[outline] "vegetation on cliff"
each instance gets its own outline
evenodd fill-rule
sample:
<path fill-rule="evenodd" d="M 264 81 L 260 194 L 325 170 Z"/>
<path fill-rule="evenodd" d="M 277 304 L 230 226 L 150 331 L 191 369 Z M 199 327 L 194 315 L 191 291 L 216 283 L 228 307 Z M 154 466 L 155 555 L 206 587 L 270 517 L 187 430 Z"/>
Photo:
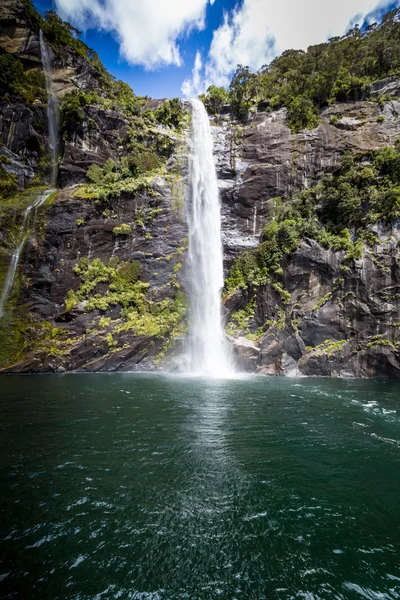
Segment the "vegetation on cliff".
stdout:
<path fill-rule="evenodd" d="M 54 10 L 47 10 L 44 17 L 36 10 L 31 0 L 21 0 L 33 28 L 37 31 L 42 30 L 46 41 L 52 48 L 56 55 L 60 54 L 61 49 L 68 47 L 70 48 L 85 60 L 89 62 L 102 74 L 103 84 L 109 83 L 111 77 L 102 64 L 96 52 L 85 44 L 80 38 L 81 32 L 68 23 L 62 20 Z"/>
<path fill-rule="evenodd" d="M 265 283 L 268 275 L 282 275 L 281 261 L 284 255 L 295 251 L 303 237 L 314 239 L 327 248 L 331 248 L 335 251 L 345 250 L 347 262 L 361 255 L 363 241 L 372 247 L 377 242 L 377 238 L 370 230 L 370 226 L 379 220 L 389 222 L 400 217 L 400 138 L 394 147 L 389 146 L 375 152 L 358 156 L 346 154 L 341 165 L 331 172 L 324 174 L 317 185 L 284 198 L 274 198 L 274 220 L 265 226 L 261 238 L 260 246 L 256 250 L 243 253 L 233 264 L 225 285 L 226 293 L 229 294 L 239 288 L 246 289 L 250 283 L 254 286 Z"/>
<path fill-rule="evenodd" d="M 400 8 L 387 12 L 380 24 L 374 23 L 362 30 L 357 24 L 343 36 L 331 38 L 329 42 L 309 47 L 307 51 L 297 50 L 287 50 L 268 65 L 263 66 L 257 73 L 251 73 L 248 67 L 239 65 L 229 86 L 229 91 L 211 86 L 203 99 L 210 110 L 216 110 L 220 104 L 229 101 L 236 116 L 240 118 L 245 117 L 252 106 L 262 101 L 267 101 L 271 109 L 286 107 L 288 111 L 288 121 L 293 132 L 306 128 L 314 128 L 318 123 L 318 114 L 321 107 L 337 101 L 357 100 L 368 96 L 371 82 L 391 76 L 398 76 L 400 72 Z"/>
<path fill-rule="evenodd" d="M 254 316 L 257 288 L 269 283 L 273 291 L 279 296 L 283 308 L 290 300 L 290 294 L 283 287 L 284 259 L 296 250 L 303 238 L 315 239 L 321 246 L 337 251 L 343 251 L 340 268 L 342 276 L 348 272 L 353 261 L 362 257 L 365 245 L 369 249 L 373 262 L 382 269 L 388 269 L 376 260 L 372 248 L 380 242 L 371 229 L 372 225 L 379 221 L 389 223 L 400 217 L 400 140 L 392 147 L 385 147 L 378 151 L 357 156 L 346 154 L 341 165 L 331 172 L 325 173 L 314 187 L 297 192 L 285 198 L 272 198 L 274 208 L 273 219 L 263 228 L 258 249 L 242 252 L 232 264 L 225 284 L 224 295 L 226 299 L 239 290 L 243 290 L 247 305 L 232 315 L 227 331 L 232 335 L 244 331 L 251 340 L 262 336 L 263 328 L 259 329 L 253 319 L 253 326 L 249 329 L 249 322 Z M 343 276 L 332 285 L 332 289 L 315 307 L 316 311 L 332 298 L 333 292 L 343 284 Z M 269 328 L 271 322 L 264 325 Z M 278 320 L 275 325 L 280 326 Z"/>

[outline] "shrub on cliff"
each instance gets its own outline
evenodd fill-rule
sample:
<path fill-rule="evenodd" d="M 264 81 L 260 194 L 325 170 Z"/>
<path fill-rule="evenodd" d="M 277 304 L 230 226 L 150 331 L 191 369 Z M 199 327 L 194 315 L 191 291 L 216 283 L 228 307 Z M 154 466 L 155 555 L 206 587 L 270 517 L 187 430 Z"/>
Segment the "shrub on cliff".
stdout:
<path fill-rule="evenodd" d="M 132 234 L 132 227 L 128 224 L 122 224 L 113 228 L 113 234 L 116 236 L 131 236 Z"/>
<path fill-rule="evenodd" d="M 10 54 L 1 51 L 0 56 L 0 99 L 8 99 L 16 96 L 22 98 L 29 106 L 37 99 L 45 103 L 47 98 L 45 79 L 43 72 L 35 69 L 25 71 L 22 61 Z"/>
<path fill-rule="evenodd" d="M 221 106 L 229 102 L 229 97 L 228 92 L 225 88 L 212 85 L 208 87 L 206 94 L 200 94 L 200 99 L 204 103 L 207 110 L 212 113 L 217 113 Z"/>
<path fill-rule="evenodd" d="M 186 114 L 179 99 L 175 97 L 174 99 L 170 99 L 164 102 L 154 113 L 155 120 L 159 123 L 164 125 L 168 127 L 172 127 L 178 130 L 181 129 L 186 119 Z"/>

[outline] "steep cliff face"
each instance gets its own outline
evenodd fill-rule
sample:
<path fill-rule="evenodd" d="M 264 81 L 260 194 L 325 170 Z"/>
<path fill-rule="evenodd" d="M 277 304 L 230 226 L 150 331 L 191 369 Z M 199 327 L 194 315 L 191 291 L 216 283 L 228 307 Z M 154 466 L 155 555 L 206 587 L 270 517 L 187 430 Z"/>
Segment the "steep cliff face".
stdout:
<path fill-rule="evenodd" d="M 385 222 L 379 220 L 367 228 L 374 236 L 372 245 L 363 244 L 360 257 L 348 261 L 345 252 L 324 247 L 315 240 L 304 237 L 293 252 L 285 254 L 281 263 L 283 274 L 264 284 L 251 284 L 226 296 L 225 306 L 237 356 L 243 368 L 269 374 L 381 377 L 400 378 L 399 346 L 400 336 L 400 221 Z M 255 111 L 244 126 L 224 115 L 216 119 L 214 128 L 216 156 L 223 207 L 223 224 L 225 252 L 228 270 L 235 258 L 258 248 L 263 227 L 275 219 L 277 200 L 284 203 L 294 193 L 317 183 L 322 176 L 340 164 L 346 152 L 356 155 L 364 155 L 394 144 L 400 134 L 398 88 L 393 82 L 382 82 L 382 88 L 391 83 L 390 89 L 394 95 L 380 108 L 376 102 L 369 101 L 334 105 L 322 113 L 320 125 L 316 129 L 293 134 L 286 125 L 285 109 L 274 112 Z"/>
<path fill-rule="evenodd" d="M 187 240 L 184 202 L 188 195 L 187 174 L 189 116 L 184 105 L 138 98 L 111 80 L 87 50 L 57 43 L 49 30 L 47 41 L 52 57 L 54 87 L 63 104 L 58 183 L 60 188 L 22 225 L 26 208 L 40 190 L 4 196 L 0 202 L 0 289 L 18 240 L 25 239 L 24 252 L 0 329 L 0 363 L 6 371 L 123 370 L 176 367 L 187 333 L 187 309 L 185 263 Z M 284 109 L 274 110 L 260 104 L 245 123 L 234 119 L 227 105 L 218 117 L 211 117 L 222 207 L 222 221 L 226 282 L 223 304 L 228 333 L 240 369 L 268 374 L 380 377 L 400 378 L 400 222 L 378 218 L 364 227 L 362 236 L 351 226 L 346 239 L 328 236 L 326 244 L 315 232 L 289 225 L 300 230 L 277 248 L 273 226 L 284 211 L 292 210 L 296 192 L 311 189 L 341 165 L 347 152 L 368 169 L 375 151 L 394 146 L 400 134 L 400 84 L 393 78 L 374 84 L 371 100 L 332 105 L 322 112 L 319 127 L 291 134 Z M 34 182 L 44 184 L 48 146 L 46 99 L 17 93 L 0 101 L 0 168 L 14 178 L 20 190 Z M 23 63 L 25 72 L 41 72 L 38 17 L 28 11 L 22 0 L 6 0 L 1 7 L 0 47 Z M 314 222 L 323 227 L 316 198 Z"/>
<path fill-rule="evenodd" d="M 8 61 L 17 71 L 21 62 L 24 69 L 17 86 L 9 90 L 0 106 L 1 168 L 15 181 L 21 193 L 15 195 L 5 179 L 0 207 L 0 287 L 4 284 L 17 245 L 23 244 L 23 258 L 17 270 L 11 295 L 2 317 L 0 332 L 0 364 L 9 371 L 122 370 L 137 368 L 156 368 L 166 353 L 171 367 L 186 330 L 187 299 L 184 290 L 184 258 L 187 247 L 187 235 L 183 209 L 187 169 L 187 139 L 188 116 L 180 104 L 135 97 L 127 85 L 112 80 L 89 50 L 79 45 L 62 23 L 55 22 L 55 32 L 20 0 L 9 0 L 1 9 L 0 47 L 18 62 Z M 59 98 L 61 109 L 61 134 L 57 184 L 64 189 L 53 193 L 42 206 L 27 213 L 27 209 L 43 191 L 47 169 L 49 139 L 45 95 L 32 100 L 25 92 L 32 69 L 44 87 L 39 40 L 39 25 L 44 26 L 45 38 L 52 64 L 53 89 Z M 60 36 L 67 36 L 75 47 L 54 42 Z M 43 185 L 24 193 L 22 189 L 33 182 Z"/>

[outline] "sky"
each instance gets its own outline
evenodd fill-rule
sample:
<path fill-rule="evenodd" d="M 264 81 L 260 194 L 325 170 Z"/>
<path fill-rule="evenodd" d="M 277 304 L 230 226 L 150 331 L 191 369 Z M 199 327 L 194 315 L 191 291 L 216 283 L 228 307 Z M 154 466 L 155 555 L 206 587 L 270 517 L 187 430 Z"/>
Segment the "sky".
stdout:
<path fill-rule="evenodd" d="M 97 52 L 106 68 L 117 78 L 129 83 L 136 94 L 159 98 L 196 96 L 206 90 L 209 85 L 227 86 L 237 65 L 242 64 L 256 70 L 287 49 L 306 49 L 311 45 L 323 42 L 333 36 L 342 35 L 357 22 L 360 26 L 380 20 L 386 11 L 400 5 L 400 0 L 33 0 L 40 13 L 50 8 L 82 31 L 82 40 Z"/>

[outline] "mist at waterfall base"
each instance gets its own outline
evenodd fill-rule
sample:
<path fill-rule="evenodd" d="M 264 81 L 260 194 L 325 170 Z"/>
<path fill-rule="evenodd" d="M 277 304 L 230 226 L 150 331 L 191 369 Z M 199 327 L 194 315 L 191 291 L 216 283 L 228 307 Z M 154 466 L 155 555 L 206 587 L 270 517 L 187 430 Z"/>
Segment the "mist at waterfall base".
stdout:
<path fill-rule="evenodd" d="M 48 48 L 44 40 L 43 33 L 41 29 L 39 37 L 43 69 L 45 74 L 47 97 L 47 116 L 48 124 L 49 148 L 51 155 L 50 185 L 55 185 L 57 177 L 58 154 L 59 142 L 59 112 L 58 99 L 53 89 L 51 59 Z"/>
<path fill-rule="evenodd" d="M 0 398 L 0 484 L 0 598 L 5 599 L 82 599 L 189 600 L 336 599 L 390 600 L 400 597 L 400 479 L 400 434 L 399 383 L 320 379 L 252 378 L 248 380 L 213 380 L 156 375 L 112 374 L 69 374 L 46 376 L 4 376 Z"/>
<path fill-rule="evenodd" d="M 188 228 L 189 240 L 188 269 L 190 284 L 190 318 L 188 358 L 190 372 L 213 377 L 230 377 L 233 373 L 233 368 L 221 321 L 221 292 L 223 285 L 223 255 L 221 237 L 221 225 L 220 204 L 213 152 L 213 144 L 208 115 L 201 100 L 193 99 L 191 103 L 192 113 L 192 132 L 190 142 L 190 194 L 188 210 Z"/>

